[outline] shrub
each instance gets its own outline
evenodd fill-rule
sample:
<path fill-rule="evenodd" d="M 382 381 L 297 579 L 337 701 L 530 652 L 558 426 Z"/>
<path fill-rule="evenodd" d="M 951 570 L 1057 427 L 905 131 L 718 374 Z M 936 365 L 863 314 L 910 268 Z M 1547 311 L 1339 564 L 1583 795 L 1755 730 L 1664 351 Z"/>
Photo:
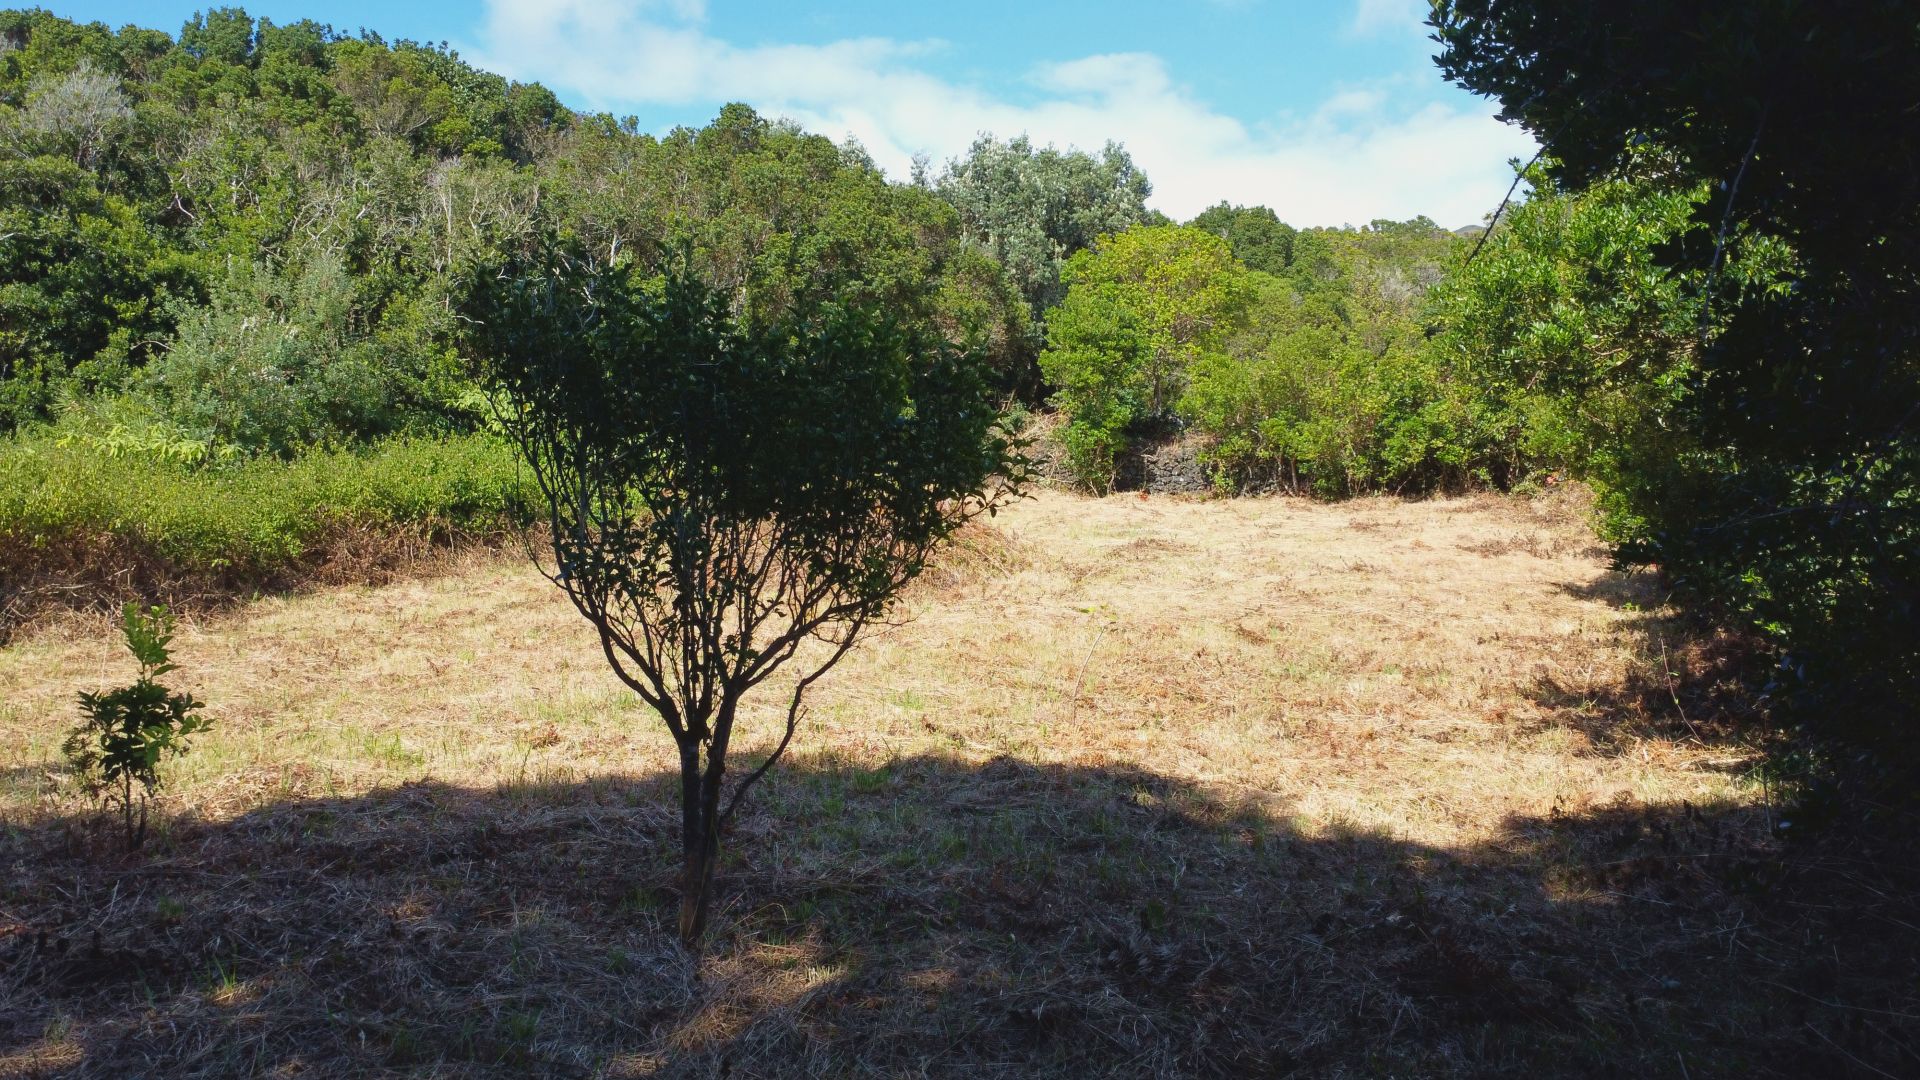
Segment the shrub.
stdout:
<path fill-rule="evenodd" d="M 1382 488 L 1423 489 L 1460 485 L 1470 480 L 1500 482 L 1485 465 L 1487 449 L 1474 422 L 1480 410 L 1471 385 L 1445 379 L 1424 346 L 1420 323 L 1431 283 L 1440 280 L 1456 241 L 1424 218 L 1408 222 L 1375 221 L 1365 230 L 1308 230 L 1294 240 L 1298 259 L 1283 276 L 1254 275 L 1258 287 L 1246 324 L 1217 350 L 1195 359 L 1178 410 L 1187 424 L 1213 441 L 1205 456 L 1222 488 L 1277 483 L 1333 497 Z"/>
<path fill-rule="evenodd" d="M 434 327 L 402 306 L 377 315 L 356 294 L 356 282 L 339 259 L 320 255 L 299 266 L 241 268 L 215 289 L 210 304 L 179 309 L 179 333 L 166 355 L 150 364 L 148 382 L 168 420 L 212 442 L 283 455 L 443 423 L 449 411 L 446 399 L 458 389 L 451 359 L 432 341 Z"/>
<path fill-rule="evenodd" d="M 129 847 L 141 847 L 147 834 L 149 802 L 161 784 L 158 766 L 163 758 L 187 753 L 187 738 L 210 726 L 199 714 L 202 704 L 189 695 L 169 690 L 155 680 L 176 669 L 167 650 L 173 635 L 173 618 L 161 605 L 144 609 L 130 602 L 122 608 L 122 634 L 141 671 L 134 684 L 105 692 L 83 692 L 77 697 L 84 720 L 65 739 L 63 752 L 92 795 L 120 811 Z"/>
<path fill-rule="evenodd" d="M 496 533 L 530 520 L 538 495 L 506 443 L 490 435 L 393 439 L 356 451 L 319 451 L 291 461 L 260 457 L 198 467 L 170 457 L 138 452 L 106 453 L 75 441 L 43 436 L 0 443 L 0 599 L 49 580 L 96 586 L 127 575 L 157 587 L 187 577 L 206 587 L 247 587 L 284 581 L 309 564 L 331 539 L 351 530 L 443 540 L 463 532 Z"/>
<path fill-rule="evenodd" d="M 1554 179 L 1586 198 L 1632 168 L 1647 145 L 1671 155 L 1664 179 L 1700 188 L 1684 219 L 1693 233 L 1649 248 L 1645 274 L 1678 277 L 1683 301 L 1705 305 L 1685 365 L 1625 352 L 1621 370 L 1643 382 L 1674 374 L 1668 437 L 1680 452 L 1656 444 L 1621 463 L 1611 505 L 1623 561 L 1658 563 L 1694 609 L 1760 631 L 1781 650 L 1783 685 L 1797 686 L 1793 711 L 1816 729 L 1864 739 L 1904 771 L 1901 797 L 1916 791 L 1908 723 L 1920 690 L 1920 338 L 1920 201 L 1914 198 L 1914 159 L 1920 155 L 1920 111 L 1915 110 L 1914 5 L 1903 0 L 1833 4 L 1676 4 L 1653 1 L 1442 0 L 1431 11 L 1442 71 L 1463 87 L 1500 99 L 1504 114 L 1540 137 Z M 1609 421 L 1606 432 L 1635 431 Z"/>
<path fill-rule="evenodd" d="M 1048 317 L 1048 348 L 1039 361 L 1044 375 L 1059 389 L 1053 400 L 1069 419 L 1062 433 L 1074 471 L 1083 483 L 1099 492 L 1112 485 L 1115 457 L 1126 448 L 1132 430 L 1171 420 L 1193 364 L 1220 348 L 1225 336 L 1242 324 L 1254 287 L 1254 277 L 1234 260 L 1225 240 L 1198 229 L 1167 226 L 1141 226 L 1107 238 L 1068 262 L 1064 277 L 1069 287 L 1066 298 Z"/>
<path fill-rule="evenodd" d="M 800 721 L 803 694 L 852 648 L 864 629 L 887 616 L 905 588 L 966 523 L 1016 498 L 1026 464 L 990 406 L 987 365 L 877 305 L 825 304 L 766 326 L 736 317 L 730 294 L 688 274 L 647 281 L 629 268 L 594 266 L 575 248 L 558 248 L 476 279 L 471 312 L 475 347 L 506 404 L 502 419 L 538 480 L 552 524 L 553 580 L 592 624 L 614 673 L 664 720 L 680 752 L 683 826 L 682 941 L 696 947 L 704 931 L 722 830 L 748 789 L 786 750 Z M 799 668 L 780 741 L 756 768 L 729 782 L 729 745 L 743 697 L 791 661 Z M 800 651 L 809 640 L 825 644 L 824 656 Z"/>
<path fill-rule="evenodd" d="M 1202 455 L 1223 491 L 1276 483 L 1332 496 L 1386 488 L 1401 490 L 1512 482 L 1515 430 L 1491 424 L 1477 383 L 1443 369 L 1426 346 L 1422 327 L 1432 289 L 1457 257 L 1460 241 L 1425 218 L 1374 222 L 1364 229 L 1317 229 L 1285 234 L 1287 256 L 1278 275 L 1249 270 L 1234 259 L 1226 240 L 1198 228 L 1139 227 L 1109 238 L 1067 264 L 1068 296 L 1048 317 L 1049 350 L 1041 356 L 1042 371 L 1058 388 L 1053 400 L 1067 418 L 1058 436 L 1080 481 L 1097 492 L 1110 486 L 1118 457 L 1132 440 L 1185 426 L 1207 440 Z"/>
<path fill-rule="evenodd" d="M 1053 344 L 1040 358 L 1045 377 L 1058 388 L 1052 400 L 1067 418 L 1059 437 L 1067 452 L 1068 465 L 1078 482 L 1100 494 L 1112 486 L 1117 456 L 1127 447 L 1129 431 L 1144 411 L 1144 375 L 1148 345 L 1137 316 L 1128 307 L 1088 286 L 1076 286 L 1065 301 L 1051 313 L 1048 331 Z"/>
<path fill-rule="evenodd" d="M 1666 477 L 1698 447 L 1681 422 L 1706 315 L 1687 275 L 1661 267 L 1657 255 L 1666 248 L 1709 243 L 1705 228 L 1691 220 L 1706 186 L 1672 182 L 1667 156 L 1649 148 L 1634 159 L 1634 173 L 1571 194 L 1555 187 L 1545 166 L 1534 166 L 1524 176 L 1534 190 L 1510 210 L 1478 256 L 1437 289 L 1431 314 L 1438 332 L 1427 345 L 1437 367 L 1470 389 L 1488 438 L 1507 443 L 1515 456 L 1541 468 L 1567 470 L 1595 485 L 1603 508 L 1601 527 L 1607 538 L 1631 547 L 1649 541 L 1649 526 L 1624 497 L 1649 477 Z M 1770 275 L 1769 252 L 1736 243 L 1728 270 L 1758 281 Z"/>
<path fill-rule="evenodd" d="M 1181 402 L 1181 414 L 1193 427 L 1214 440 L 1204 455 L 1220 486 L 1231 489 L 1271 479 L 1335 496 L 1380 484 L 1387 470 L 1382 460 L 1382 436 L 1389 419 L 1384 367 L 1405 357 L 1377 357 L 1350 340 L 1337 320 L 1306 320 L 1284 328 L 1269 329 L 1270 339 L 1256 348 L 1208 356 L 1194 366 L 1189 387 Z"/>

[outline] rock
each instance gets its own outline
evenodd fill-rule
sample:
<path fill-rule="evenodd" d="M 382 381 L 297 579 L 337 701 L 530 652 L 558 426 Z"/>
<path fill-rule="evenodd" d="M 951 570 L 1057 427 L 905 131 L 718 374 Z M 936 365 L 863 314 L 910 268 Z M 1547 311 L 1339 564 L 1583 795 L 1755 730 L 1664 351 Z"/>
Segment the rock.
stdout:
<path fill-rule="evenodd" d="M 1214 490 L 1209 475 L 1199 456 L 1207 441 L 1198 435 L 1178 434 L 1158 440 L 1140 443 L 1120 461 L 1114 489 L 1125 491 L 1142 491 L 1154 494 L 1205 494 Z"/>

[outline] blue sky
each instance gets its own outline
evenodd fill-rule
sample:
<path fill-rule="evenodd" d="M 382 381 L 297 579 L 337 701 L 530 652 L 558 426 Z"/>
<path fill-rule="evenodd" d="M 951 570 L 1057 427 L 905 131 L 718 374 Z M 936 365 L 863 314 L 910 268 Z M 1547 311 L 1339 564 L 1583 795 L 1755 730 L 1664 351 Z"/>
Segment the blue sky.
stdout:
<path fill-rule="evenodd" d="M 1341 224 L 1424 213 L 1451 227 L 1476 222 L 1499 201 L 1512 176 L 1506 160 L 1532 155 L 1530 138 L 1493 120 L 1493 106 L 1445 83 L 1432 65 L 1421 0 L 1123 0 L 1047 3 L 976 0 L 966 5 L 754 0 L 422 0 L 406 4 L 310 0 L 248 4 L 248 11 L 282 21 L 309 16 L 340 28 L 449 43 L 482 67 L 551 86 L 572 106 L 636 116 L 649 131 L 705 122 L 724 101 L 741 100 L 837 139 L 857 138 L 890 173 L 904 177 L 916 152 L 940 161 L 961 152 L 982 131 L 1092 149 L 1111 139 L 1124 143 L 1155 184 L 1153 206 L 1182 219 L 1221 199 L 1270 205 L 1295 225 Z M 97 1 L 51 4 L 67 17 L 174 30 L 203 3 Z"/>

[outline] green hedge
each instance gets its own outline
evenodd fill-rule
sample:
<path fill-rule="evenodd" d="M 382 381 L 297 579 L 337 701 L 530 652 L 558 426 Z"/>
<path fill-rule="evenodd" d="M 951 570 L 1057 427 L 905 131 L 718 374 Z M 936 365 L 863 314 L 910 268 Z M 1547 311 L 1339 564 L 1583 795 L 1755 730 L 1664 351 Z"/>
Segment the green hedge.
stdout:
<path fill-rule="evenodd" d="M 30 578 L 37 563 L 75 570 L 76 553 L 102 550 L 135 554 L 176 572 L 244 577 L 272 575 L 295 567 L 315 546 L 344 528 L 390 529 L 428 535 L 500 531 L 527 519 L 540 496 L 509 445 L 494 436 L 473 435 L 436 439 L 402 437 L 356 451 L 316 452 L 291 461 L 261 458 L 201 468 L 140 454 L 115 454 L 38 437 L 0 443 L 0 577 Z"/>

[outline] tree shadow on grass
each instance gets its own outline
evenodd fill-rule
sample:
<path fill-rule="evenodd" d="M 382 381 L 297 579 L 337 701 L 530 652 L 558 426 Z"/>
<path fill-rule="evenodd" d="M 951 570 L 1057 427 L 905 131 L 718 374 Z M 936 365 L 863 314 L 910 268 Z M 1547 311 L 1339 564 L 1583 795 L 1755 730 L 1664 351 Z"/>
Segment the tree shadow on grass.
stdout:
<path fill-rule="evenodd" d="M 18 792 L 29 792 L 44 788 L 50 778 L 58 775 L 65 766 L 36 763 L 0 767 L 0 796 Z"/>
<path fill-rule="evenodd" d="M 880 1076 L 1402 1076 L 1899 1075 L 1920 1068 L 1912 966 L 1920 933 L 1893 888 L 1778 849 L 1752 809 L 1618 806 L 1583 816 L 1514 820 L 1490 842 L 1452 851 L 1362 832 L 1301 832 L 1283 807 L 1235 800 L 1139 769 L 914 758 L 868 769 L 826 760 L 799 761 L 772 776 L 733 835 L 716 925 L 704 957 L 686 957 L 674 941 L 675 818 L 669 776 L 523 784 L 483 792 L 424 782 L 352 798 L 281 802 L 227 822 L 178 822 L 150 852 L 127 856 L 70 820 L 45 820 L 0 834 L 0 1075 Z"/>
<path fill-rule="evenodd" d="M 1669 590 L 1656 571 L 1640 568 L 1610 570 L 1589 582 L 1560 584 L 1560 591 L 1577 599 L 1603 603 L 1613 608 L 1631 611 L 1652 612 L 1665 607 L 1671 599 Z"/>
<path fill-rule="evenodd" d="M 1565 594 L 1633 613 L 1618 625 L 1632 641 L 1626 651 L 1639 660 L 1623 678 L 1596 684 L 1573 674 L 1542 675 L 1527 691 L 1535 702 L 1554 711 L 1556 722 L 1579 731 L 1602 753 L 1633 751 L 1640 740 L 1655 739 L 1690 742 L 1729 752 L 1729 764 L 1749 769 L 1776 740 L 1763 690 L 1767 675 L 1764 656 L 1756 640 L 1709 626 L 1669 606 L 1670 596 L 1656 573 L 1648 571 L 1614 572 L 1588 584 L 1559 586 Z"/>

